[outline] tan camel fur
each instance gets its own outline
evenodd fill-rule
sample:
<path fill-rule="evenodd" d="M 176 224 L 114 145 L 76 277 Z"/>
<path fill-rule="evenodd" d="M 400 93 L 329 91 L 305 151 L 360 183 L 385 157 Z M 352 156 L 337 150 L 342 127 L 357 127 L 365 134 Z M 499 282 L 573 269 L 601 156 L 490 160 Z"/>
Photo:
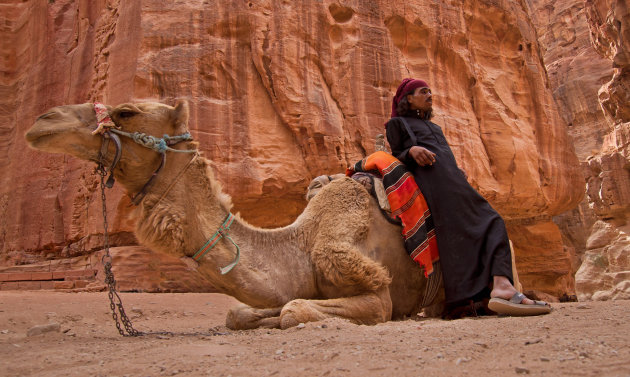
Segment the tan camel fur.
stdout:
<path fill-rule="evenodd" d="M 267 230 L 249 225 L 237 215 L 228 235 L 241 247 L 240 261 L 232 271 L 222 276 L 219 269 L 234 261 L 235 247 L 224 238 L 201 259 L 197 269 L 219 290 L 244 303 L 228 312 L 227 325 L 233 329 L 247 329 L 261 327 L 285 328 L 330 317 L 340 317 L 359 324 L 374 324 L 419 313 L 426 282 L 422 271 L 406 254 L 399 227 L 386 221 L 374 200 L 361 185 L 348 178 L 341 178 L 327 184 L 308 204 L 305 210 L 292 224 L 282 228 Z M 191 154 L 167 152 L 167 162 L 147 194 L 134 211 L 137 238 L 143 244 L 156 251 L 190 258 L 218 229 L 230 211 L 231 202 L 215 179 L 208 159 Z M 46 152 L 67 154 L 97 163 L 102 140 L 101 135 L 91 135 L 97 126 L 93 104 L 58 106 L 39 117 L 25 137 L 31 147 Z M 178 102 L 175 107 L 157 103 L 124 104 L 108 108 L 113 121 L 126 132 L 138 131 L 158 137 L 165 134 L 173 136 L 187 132 L 188 108 L 187 102 Z M 117 182 L 125 187 L 130 195 L 137 193 L 159 165 L 160 157 L 158 153 L 135 143 L 129 138 L 122 137 L 122 157 L 114 172 Z M 197 149 L 195 141 L 176 144 L 175 149 Z M 438 312 L 444 297 L 443 292 L 433 301 L 434 312 Z M 105 163 L 107 167 L 114 155 L 114 146 L 110 144 Z"/>
<path fill-rule="evenodd" d="M 310 200 L 312 198 L 325 186 L 334 180 L 342 178 L 346 176 L 345 174 L 336 174 L 334 175 L 323 175 L 316 177 L 312 180 L 307 188 L 306 200 Z M 519 279 L 515 261 L 515 253 L 513 247 L 512 241 L 510 241 L 511 258 L 512 264 L 513 285 L 518 292 L 523 292 L 522 284 L 521 284 Z"/>

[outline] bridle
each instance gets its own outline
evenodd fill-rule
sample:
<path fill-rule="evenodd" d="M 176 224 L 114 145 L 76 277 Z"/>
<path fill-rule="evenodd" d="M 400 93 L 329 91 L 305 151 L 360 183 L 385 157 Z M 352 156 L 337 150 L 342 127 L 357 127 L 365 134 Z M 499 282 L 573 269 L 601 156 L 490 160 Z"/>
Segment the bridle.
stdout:
<path fill-rule="evenodd" d="M 113 171 L 119 162 L 122 155 L 122 144 L 119 136 L 130 138 L 138 144 L 155 151 L 161 154 L 161 163 L 139 192 L 132 197 L 133 204 L 137 205 L 141 202 L 166 162 L 166 152 L 187 153 L 196 153 L 193 157 L 179 173 L 154 205 L 162 200 L 200 153 L 196 150 L 178 150 L 170 147 L 180 142 L 193 140 L 189 133 L 173 136 L 165 135 L 161 138 L 137 132 L 129 133 L 122 130 L 111 118 L 106 107 L 99 103 L 94 103 L 94 108 L 97 120 L 97 127 L 91 134 L 99 134 L 103 137 L 98 159 L 98 166 L 97 170 L 100 176 L 102 209 L 104 233 L 104 247 L 105 253 L 102 258 L 105 274 L 105 279 L 109 292 L 110 307 L 118 332 L 123 336 L 138 336 L 151 334 L 162 335 L 177 335 L 171 332 L 142 332 L 135 329 L 124 310 L 122 301 L 116 289 L 116 282 L 112 270 L 112 259 L 109 249 L 108 227 L 105 188 L 112 188 L 115 182 Z M 239 261 L 240 253 L 240 248 L 229 235 L 230 226 L 234 220 L 234 216 L 231 212 L 212 238 L 193 256 L 194 260 L 198 261 L 223 238 L 227 238 L 235 246 L 237 251 L 235 260 L 229 265 L 220 269 L 221 274 L 225 274 L 234 268 Z M 104 162 L 108 151 L 110 140 L 114 143 L 115 153 L 109 168 L 105 168 Z M 193 334 L 184 333 L 180 335 L 218 335 L 223 333 L 216 332 L 212 334 L 197 333 Z M 105 177 L 108 173 L 110 175 L 105 183 Z"/>
<path fill-rule="evenodd" d="M 119 162 L 122 155 L 122 144 L 119 136 L 130 138 L 136 143 L 144 147 L 158 152 L 161 156 L 160 164 L 138 193 L 132 196 L 131 200 L 134 205 L 138 205 L 143 199 L 154 182 L 157 176 L 165 165 L 166 161 L 166 152 L 185 153 L 198 153 L 197 149 L 191 150 L 181 150 L 170 147 L 184 141 L 192 141 L 193 139 L 190 133 L 186 133 L 174 136 L 170 136 L 166 134 L 161 138 L 138 132 L 131 133 L 123 131 L 111 118 L 105 105 L 98 103 L 94 103 L 94 108 L 97 120 L 97 128 L 91 133 L 95 135 L 99 133 L 102 137 L 102 142 L 98 158 L 99 168 L 110 174 L 105 184 L 107 188 L 113 187 L 115 180 L 113 173 L 115 168 Z M 104 161 L 108 151 L 110 140 L 114 143 L 115 149 L 115 153 L 111 163 L 109 169 L 104 168 Z"/>
<path fill-rule="evenodd" d="M 116 289 L 116 282 L 112 269 L 112 258 L 110 253 L 105 188 L 112 188 L 115 182 L 113 173 L 122 155 L 122 145 L 119 136 L 129 137 L 139 144 L 156 151 L 162 154 L 160 165 L 143 187 L 140 192 L 133 196 L 132 201 L 135 205 L 139 204 L 160 171 L 166 162 L 166 151 L 174 151 L 182 153 L 195 153 L 195 155 L 161 196 L 164 197 L 178 179 L 198 155 L 198 150 L 176 150 L 169 147 L 181 141 L 188 141 L 192 140 L 191 134 L 187 133 L 173 137 L 166 135 L 160 139 L 141 133 L 128 133 L 121 130 L 111 118 L 106 107 L 99 103 L 94 103 L 94 108 L 97 120 L 97 128 L 91 133 L 95 135 L 99 134 L 103 137 L 98 159 L 98 166 L 97 170 L 100 176 L 102 209 L 104 233 L 104 247 L 105 253 L 102 258 L 102 262 L 105 274 L 105 282 L 108 287 L 108 294 L 113 318 L 119 333 L 123 336 L 139 336 L 149 334 L 135 329 L 124 310 L 122 301 Z M 115 153 L 108 170 L 104 164 L 110 140 L 114 142 Z M 174 334 L 170 332 L 153 332 L 150 334 Z M 105 183 L 105 177 L 108 173 L 110 175 Z"/>

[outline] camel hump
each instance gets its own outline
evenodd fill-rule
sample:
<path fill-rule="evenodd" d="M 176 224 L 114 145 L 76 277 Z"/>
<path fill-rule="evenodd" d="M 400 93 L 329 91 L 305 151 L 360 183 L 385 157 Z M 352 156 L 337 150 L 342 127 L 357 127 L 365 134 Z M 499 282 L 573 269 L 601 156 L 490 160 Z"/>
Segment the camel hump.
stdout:
<path fill-rule="evenodd" d="M 369 218 L 369 209 L 370 195 L 364 187 L 351 178 L 345 177 L 335 179 L 322 187 L 318 194 L 313 197 L 307 208 L 320 216 L 332 219 L 344 217 L 350 217 L 354 218 L 358 216 L 364 219 L 366 229 Z M 351 222 L 354 224 L 364 223 L 357 220 Z"/>
<path fill-rule="evenodd" d="M 313 246 L 311 250 L 311 257 L 315 266 L 325 280 L 336 286 L 357 286 L 370 290 L 376 290 L 390 283 L 391 279 L 386 269 L 380 264 L 363 255 L 360 250 L 360 245 L 366 240 L 371 220 L 370 209 L 370 196 L 365 188 L 354 180 L 349 178 L 340 178 L 332 181 L 321 189 L 319 193 L 310 201 L 307 208 L 312 225 L 317 229 L 314 233 Z"/>

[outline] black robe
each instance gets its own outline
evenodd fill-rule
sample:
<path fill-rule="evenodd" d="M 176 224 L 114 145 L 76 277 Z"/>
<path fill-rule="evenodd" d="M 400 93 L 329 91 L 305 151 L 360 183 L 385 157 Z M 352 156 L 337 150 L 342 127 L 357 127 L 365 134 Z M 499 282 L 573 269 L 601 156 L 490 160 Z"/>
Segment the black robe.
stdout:
<path fill-rule="evenodd" d="M 403 122 L 397 118 L 392 118 L 387 124 L 386 134 L 393 154 L 408 167 L 426 200 L 434 222 L 446 297 L 446 303 L 450 304 L 472 299 L 476 300 L 487 295 L 493 276 L 506 276 L 512 282 L 511 254 L 508 237 L 503 219 L 479 193 L 469 184 L 464 174 L 458 167 L 454 156 L 440 127 L 428 120 L 406 116 L 406 120 L 417 141 L 416 145 L 424 147 L 435 154 L 436 161 L 430 166 L 419 166 L 408 153 L 413 144 Z"/>

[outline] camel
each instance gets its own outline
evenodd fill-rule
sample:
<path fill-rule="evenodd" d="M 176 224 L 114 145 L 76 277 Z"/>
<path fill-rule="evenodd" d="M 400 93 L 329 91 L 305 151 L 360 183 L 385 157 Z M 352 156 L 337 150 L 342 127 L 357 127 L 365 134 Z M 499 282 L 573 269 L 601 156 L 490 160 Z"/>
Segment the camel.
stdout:
<path fill-rule="evenodd" d="M 195 264 L 197 270 L 221 292 L 234 297 L 242 303 L 228 312 L 225 325 L 232 329 L 277 328 L 286 329 L 300 324 L 334 317 L 346 319 L 354 323 L 370 325 L 415 315 L 421 311 L 427 282 L 422 269 L 406 254 L 400 227 L 387 221 L 381 213 L 377 203 L 360 184 L 349 178 L 339 178 L 322 187 L 292 224 L 276 229 L 263 229 L 250 225 L 237 214 L 223 238 Z M 190 260 L 230 217 L 231 200 L 214 176 L 209 160 L 197 153 L 174 153 L 168 150 L 166 163 L 133 211 L 137 240 L 153 250 Z M 90 103 L 55 107 L 39 117 L 25 136 L 30 147 L 47 153 L 61 153 L 98 163 L 103 137 L 96 133 L 97 121 L 94 105 Z M 106 107 L 114 124 L 126 132 L 140 132 L 157 137 L 164 135 L 180 135 L 187 132 L 189 113 L 187 101 L 178 101 L 175 106 L 156 103 L 130 103 Z M 121 137 L 122 155 L 112 173 L 130 195 L 141 191 L 160 163 L 161 155 L 127 137 Z M 444 299 L 442 286 L 427 311 L 440 314 Z M 109 167 L 116 153 L 114 143 L 104 144 L 104 165 Z M 185 141 L 171 147 L 177 151 L 196 150 L 197 141 Z M 227 273 L 225 267 L 237 259 L 238 263 Z M 240 250 L 240 259 L 236 258 L 236 244 Z"/>

